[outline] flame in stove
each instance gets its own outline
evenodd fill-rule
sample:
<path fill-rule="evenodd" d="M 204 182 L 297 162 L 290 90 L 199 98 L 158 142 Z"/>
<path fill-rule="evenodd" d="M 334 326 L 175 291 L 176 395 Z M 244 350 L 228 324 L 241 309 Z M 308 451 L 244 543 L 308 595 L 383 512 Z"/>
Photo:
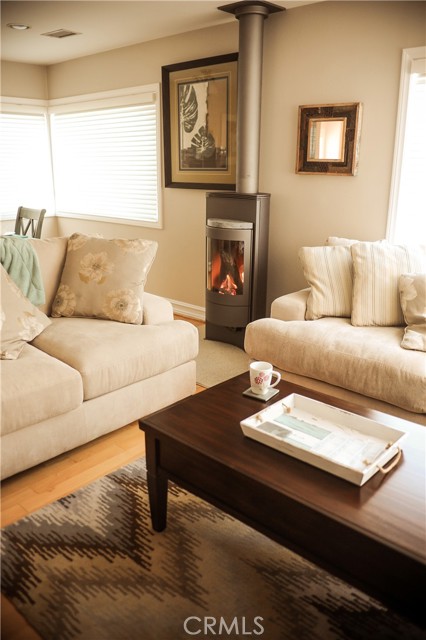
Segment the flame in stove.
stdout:
<path fill-rule="evenodd" d="M 244 276 L 244 245 L 241 241 L 215 239 L 211 241 L 211 259 L 209 271 L 208 285 L 208 289 L 222 295 L 238 296 L 243 294 Z"/>
<path fill-rule="evenodd" d="M 234 281 L 232 277 L 228 274 L 221 284 L 218 293 L 223 294 L 233 295 L 237 295 L 237 286 Z"/>

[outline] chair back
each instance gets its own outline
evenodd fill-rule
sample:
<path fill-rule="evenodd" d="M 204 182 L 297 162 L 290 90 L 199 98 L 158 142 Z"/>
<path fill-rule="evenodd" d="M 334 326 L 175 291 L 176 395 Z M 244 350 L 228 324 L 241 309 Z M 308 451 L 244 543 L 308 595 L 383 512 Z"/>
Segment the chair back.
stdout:
<path fill-rule="evenodd" d="M 31 234 L 33 238 L 40 238 L 41 236 L 42 227 L 46 209 L 34 209 L 21 206 L 18 209 L 15 225 L 15 234 L 20 235 L 28 235 L 28 231 L 31 230 Z"/>

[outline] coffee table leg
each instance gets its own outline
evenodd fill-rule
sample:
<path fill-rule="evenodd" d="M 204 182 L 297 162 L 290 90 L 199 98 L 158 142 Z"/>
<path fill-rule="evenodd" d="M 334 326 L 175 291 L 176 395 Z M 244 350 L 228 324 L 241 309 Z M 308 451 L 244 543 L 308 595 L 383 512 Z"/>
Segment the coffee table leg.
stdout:
<path fill-rule="evenodd" d="M 166 526 L 167 516 L 167 505 L 168 483 L 167 475 L 158 467 L 158 449 L 160 445 L 158 440 L 145 433 L 146 449 L 147 482 L 152 525 L 154 530 L 159 532 L 164 530 Z"/>

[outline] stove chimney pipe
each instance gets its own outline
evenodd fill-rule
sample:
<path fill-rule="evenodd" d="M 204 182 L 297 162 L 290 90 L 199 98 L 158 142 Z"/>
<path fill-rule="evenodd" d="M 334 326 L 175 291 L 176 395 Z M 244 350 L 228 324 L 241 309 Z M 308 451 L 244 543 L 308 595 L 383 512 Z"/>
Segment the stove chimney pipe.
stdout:
<path fill-rule="evenodd" d="M 237 126 L 236 189 L 237 193 L 254 194 L 258 192 L 259 174 L 260 128 L 263 48 L 263 23 L 270 13 L 284 11 L 282 7 L 268 2 L 252 0 L 244 1 L 218 7 L 219 10 L 234 14 L 239 21 L 238 95 Z"/>

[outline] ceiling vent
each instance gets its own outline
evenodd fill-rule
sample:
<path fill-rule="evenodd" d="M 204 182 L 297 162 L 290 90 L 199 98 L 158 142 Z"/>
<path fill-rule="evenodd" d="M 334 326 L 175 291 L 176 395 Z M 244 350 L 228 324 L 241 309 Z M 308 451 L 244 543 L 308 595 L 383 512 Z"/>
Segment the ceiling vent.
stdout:
<path fill-rule="evenodd" d="M 47 32 L 40 35 L 60 39 L 70 37 L 70 36 L 81 35 L 80 33 L 71 31 L 66 29 L 60 29 L 49 32 Z"/>

